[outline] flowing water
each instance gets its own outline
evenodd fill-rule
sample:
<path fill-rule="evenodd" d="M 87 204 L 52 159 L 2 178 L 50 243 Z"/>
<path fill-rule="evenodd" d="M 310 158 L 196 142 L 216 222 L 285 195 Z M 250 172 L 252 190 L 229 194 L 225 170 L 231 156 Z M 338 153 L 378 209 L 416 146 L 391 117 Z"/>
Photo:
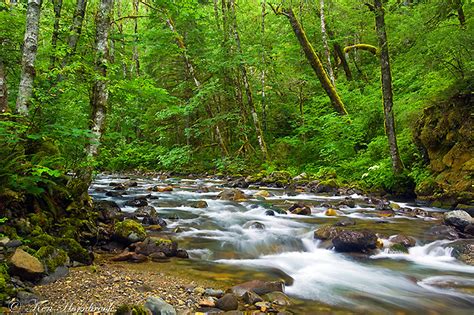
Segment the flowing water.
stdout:
<path fill-rule="evenodd" d="M 124 182 L 123 178 L 103 175 L 98 177 L 91 187 L 90 192 L 95 199 L 115 200 L 125 212 L 133 212 L 137 208 L 124 206 L 126 201 L 137 196 L 149 195 L 147 200 L 168 223 L 169 230 L 179 227 L 181 232 L 172 235 L 178 242 L 180 247 L 187 249 L 191 259 L 176 261 L 184 268 L 188 268 L 192 274 L 233 284 L 254 279 L 283 279 L 286 283 L 286 293 L 295 299 L 294 312 L 302 314 L 310 314 L 324 311 L 340 313 L 350 312 L 380 314 L 397 312 L 408 313 L 459 314 L 472 314 L 474 307 L 474 266 L 465 265 L 452 257 L 452 249 L 449 240 L 427 241 L 424 234 L 427 229 L 438 222 L 431 218 L 417 218 L 401 216 L 380 219 L 373 205 L 368 205 L 362 196 L 332 196 L 290 192 L 276 189 L 268 189 L 274 196 L 262 200 L 252 199 L 242 202 L 224 201 L 216 198 L 223 187 L 224 182 L 212 179 L 200 179 L 196 180 L 172 178 L 163 180 L 157 179 L 133 178 L 139 186 L 129 188 L 123 197 L 106 197 L 104 192 L 97 188 L 111 189 L 109 182 Z M 320 225 L 337 222 L 342 217 L 351 217 L 358 223 L 353 228 L 367 228 L 387 237 L 399 233 L 417 238 L 417 246 L 410 248 L 408 253 L 391 253 L 386 249 L 369 256 L 336 253 L 313 238 L 313 233 Z M 312 216 L 280 214 L 269 216 L 264 212 L 278 208 L 285 209 L 298 200 L 311 205 Z M 356 207 L 340 207 L 339 217 L 327 217 L 321 203 L 336 204 L 347 197 L 356 201 Z M 157 185 L 173 185 L 173 192 L 150 192 L 146 189 Z M 208 208 L 192 208 L 190 202 L 204 199 L 208 203 Z M 242 190 L 249 195 L 256 193 L 259 188 Z M 264 229 L 255 228 L 254 221 L 264 225 Z M 404 207 L 412 207 L 409 203 L 398 203 Z M 427 211 L 440 211 L 440 209 L 422 208 Z"/>

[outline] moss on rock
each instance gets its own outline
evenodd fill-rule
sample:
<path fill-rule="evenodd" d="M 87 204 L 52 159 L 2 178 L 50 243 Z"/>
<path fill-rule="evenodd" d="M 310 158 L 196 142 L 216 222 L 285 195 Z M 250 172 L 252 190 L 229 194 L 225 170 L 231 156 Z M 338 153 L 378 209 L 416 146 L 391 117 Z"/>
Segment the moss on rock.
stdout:
<path fill-rule="evenodd" d="M 57 267 L 64 266 L 68 264 L 69 258 L 67 254 L 64 250 L 60 248 L 56 248 L 52 246 L 42 246 L 34 255 L 42 262 L 45 267 L 47 273 L 51 273 L 55 271 Z"/>
<path fill-rule="evenodd" d="M 143 226 L 139 223 L 133 220 L 128 219 L 124 220 L 115 224 L 115 237 L 120 241 L 126 243 L 131 243 L 135 242 L 142 241 L 146 238 L 146 232 Z"/>

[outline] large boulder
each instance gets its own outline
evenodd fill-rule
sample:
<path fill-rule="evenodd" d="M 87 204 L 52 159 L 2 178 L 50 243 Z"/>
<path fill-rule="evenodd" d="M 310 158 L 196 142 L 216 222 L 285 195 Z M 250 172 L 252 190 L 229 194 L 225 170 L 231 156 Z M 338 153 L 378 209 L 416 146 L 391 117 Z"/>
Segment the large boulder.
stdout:
<path fill-rule="evenodd" d="M 280 281 L 272 281 L 252 280 L 235 286 L 231 288 L 231 292 L 238 296 L 242 296 L 248 291 L 254 292 L 259 295 L 262 295 L 268 293 L 277 291 L 280 292 L 284 292 L 284 283 Z"/>
<path fill-rule="evenodd" d="M 447 244 L 446 246 L 452 248 L 453 248 L 452 255 L 452 256 L 466 264 L 470 265 L 474 265 L 474 240 L 470 239 L 468 240 L 459 240 L 452 243 Z"/>
<path fill-rule="evenodd" d="M 332 241 L 334 247 L 337 252 L 366 252 L 377 248 L 377 237 L 374 232 L 368 231 L 356 231 L 344 230 L 335 237 Z"/>
<path fill-rule="evenodd" d="M 401 234 L 400 234 L 389 237 L 389 241 L 393 244 L 395 244 L 400 245 L 407 249 L 410 247 L 414 247 L 416 244 L 416 239 L 415 239 L 412 237 Z"/>
<path fill-rule="evenodd" d="M 45 272 L 43 265 L 39 260 L 39 259 L 29 254 L 23 250 L 19 248 L 17 248 L 12 256 L 9 260 L 10 270 L 10 274 L 18 276 L 23 280 L 33 281 L 37 280 L 43 276 Z"/>
<path fill-rule="evenodd" d="M 125 244 L 129 244 L 137 242 L 142 241 L 146 238 L 146 232 L 143 226 L 139 223 L 133 220 L 127 219 L 123 221 L 116 223 L 114 229 L 115 230 L 114 235 L 115 239 Z"/>
<path fill-rule="evenodd" d="M 224 200 L 238 201 L 245 200 L 247 199 L 245 195 L 241 190 L 237 189 L 224 189 L 223 191 L 218 194 L 219 199 Z"/>
<path fill-rule="evenodd" d="M 474 219 L 466 212 L 462 210 L 457 210 L 453 211 L 445 212 L 444 217 L 444 222 L 448 225 L 453 226 L 457 229 L 461 231 L 463 231 L 466 226 L 470 224 L 474 223 Z"/>
<path fill-rule="evenodd" d="M 175 309 L 171 305 L 167 303 L 162 299 L 158 297 L 149 297 L 146 301 L 144 307 L 150 311 L 152 315 L 176 315 L 176 313 Z"/>
<path fill-rule="evenodd" d="M 168 257 L 173 257 L 177 255 L 178 251 L 178 245 L 176 241 L 165 238 L 153 237 L 148 237 L 142 242 L 134 244 L 135 252 L 141 254 L 148 256 L 154 253 L 162 252 Z"/>
<path fill-rule="evenodd" d="M 314 232 L 314 238 L 317 239 L 325 241 L 326 240 L 331 240 L 333 239 L 340 234 L 343 230 L 339 227 L 337 227 L 329 225 L 325 225 L 320 228 Z"/>
<path fill-rule="evenodd" d="M 426 240 L 431 241 L 447 239 L 450 240 L 455 240 L 459 238 L 459 234 L 457 230 L 452 226 L 440 225 L 437 225 L 433 226 L 425 232 L 424 237 Z"/>

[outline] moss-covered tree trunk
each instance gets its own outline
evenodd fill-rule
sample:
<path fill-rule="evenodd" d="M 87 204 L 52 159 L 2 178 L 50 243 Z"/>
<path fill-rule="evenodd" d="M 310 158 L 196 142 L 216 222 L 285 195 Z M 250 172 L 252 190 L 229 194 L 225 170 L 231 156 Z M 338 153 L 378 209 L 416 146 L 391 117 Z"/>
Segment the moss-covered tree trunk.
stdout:
<path fill-rule="evenodd" d="M 6 113 L 9 109 L 8 104 L 8 93 L 6 75 L 5 66 L 3 60 L 0 59 L 0 114 Z"/>
<path fill-rule="evenodd" d="M 383 101 L 385 124 L 385 131 L 388 138 L 390 153 L 392 161 L 392 166 L 394 173 L 400 173 L 403 171 L 403 167 L 398 148 L 395 127 L 395 122 L 393 110 L 393 101 L 392 80 L 387 37 L 385 28 L 384 11 L 381 0 L 374 0 L 374 9 L 376 25 L 376 30 L 379 43 L 382 87 Z"/>
<path fill-rule="evenodd" d="M 353 79 L 352 73 L 349 66 L 345 55 L 339 43 L 334 43 L 333 47 L 336 54 L 339 59 L 342 66 L 345 74 L 348 81 L 352 81 Z"/>
<path fill-rule="evenodd" d="M 331 82 L 335 87 L 335 79 L 334 72 L 332 66 L 330 54 L 329 43 L 328 45 L 326 26 L 325 9 L 325 5 L 324 0 L 320 0 L 320 18 L 321 26 L 322 40 L 324 48 L 324 51 L 326 59 L 328 72 Z"/>
<path fill-rule="evenodd" d="M 135 72 L 137 77 L 141 76 L 140 75 L 140 63 L 138 49 L 138 18 L 134 18 L 134 43 L 133 47 L 132 58 L 134 62 L 134 65 L 132 65 L 132 73 Z M 138 16 L 139 12 L 139 0 L 133 0 L 133 11 L 135 16 Z M 135 68 L 133 72 L 133 67 L 135 67 Z"/>
<path fill-rule="evenodd" d="M 29 102 L 32 96 L 34 79 L 36 74 L 35 67 L 35 63 L 37 52 L 40 15 L 42 0 L 29 0 L 28 2 L 26 16 L 26 28 L 24 37 L 22 57 L 22 67 L 19 87 L 16 105 L 16 112 L 22 115 L 27 116 L 29 112 Z"/>
<path fill-rule="evenodd" d="M 276 13 L 285 15 L 289 20 L 295 34 L 303 50 L 308 61 L 315 72 L 317 76 L 329 98 L 335 110 L 341 115 L 347 115 L 347 111 L 342 101 L 324 68 L 320 59 L 314 50 L 305 33 L 302 27 L 291 8 L 287 9 L 284 9 L 280 11 L 275 10 Z"/>
<path fill-rule="evenodd" d="M 110 17 L 113 5 L 113 0 L 101 0 L 99 6 L 96 18 L 95 68 L 97 73 L 96 78 L 93 84 L 90 103 L 91 103 L 91 108 L 90 129 L 92 133 L 92 138 L 91 138 L 87 148 L 87 152 L 90 157 L 94 157 L 98 154 L 98 150 L 104 130 L 107 109 L 108 95 L 107 77 L 108 59 L 108 51 L 109 47 L 108 42 L 110 27 Z"/>

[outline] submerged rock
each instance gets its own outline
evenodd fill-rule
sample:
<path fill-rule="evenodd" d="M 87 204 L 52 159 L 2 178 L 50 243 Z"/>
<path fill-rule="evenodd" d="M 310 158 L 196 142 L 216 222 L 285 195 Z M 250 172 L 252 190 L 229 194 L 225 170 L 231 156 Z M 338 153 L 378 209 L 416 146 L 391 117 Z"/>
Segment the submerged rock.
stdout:
<path fill-rule="evenodd" d="M 243 226 L 244 229 L 258 229 L 262 230 L 265 229 L 265 225 L 264 224 L 257 221 L 248 221 L 250 222 L 246 222 Z"/>
<path fill-rule="evenodd" d="M 433 226 L 425 232 L 425 238 L 430 241 L 446 239 L 450 240 L 454 240 L 459 238 L 459 234 L 457 230 L 455 228 L 451 226 L 441 225 L 435 225 L 437 226 Z"/>
<path fill-rule="evenodd" d="M 196 208 L 206 208 L 208 207 L 208 203 L 206 201 L 202 200 L 197 200 L 199 201 L 195 201 L 190 204 L 191 207 Z"/>
<path fill-rule="evenodd" d="M 335 238 L 337 236 L 343 231 L 341 228 L 332 226 L 330 225 L 325 225 L 320 228 L 314 232 L 314 238 L 325 241 L 323 240 L 331 240 Z"/>
<path fill-rule="evenodd" d="M 125 206 L 136 207 L 140 207 L 147 206 L 148 204 L 148 203 L 145 199 L 141 198 L 134 198 L 136 199 L 128 200 L 129 201 L 125 202 Z"/>
<path fill-rule="evenodd" d="M 453 248 L 452 256 L 466 264 L 470 265 L 474 265 L 474 240 L 470 239 L 471 240 L 459 240 L 455 242 L 445 245 L 449 247 Z"/>
<path fill-rule="evenodd" d="M 273 292 L 263 295 L 263 298 L 267 301 L 279 306 L 288 306 L 292 304 L 290 299 L 287 295 L 282 292 Z"/>
<path fill-rule="evenodd" d="M 246 291 L 243 295 L 242 297 L 245 303 L 248 304 L 252 305 L 258 302 L 262 302 L 264 300 L 259 295 L 251 291 Z"/>
<path fill-rule="evenodd" d="M 284 283 L 280 281 L 271 281 L 253 280 L 235 286 L 231 288 L 231 292 L 238 296 L 244 296 L 245 292 L 250 291 L 260 295 L 276 291 L 283 292 L 284 290 Z"/>
<path fill-rule="evenodd" d="M 356 225 L 356 221 L 354 219 L 346 217 L 347 218 L 344 218 L 335 223 L 334 226 L 349 226 Z"/>
<path fill-rule="evenodd" d="M 377 248 L 377 237 L 374 232 L 368 231 L 354 231 L 344 230 L 335 237 L 332 242 L 336 251 L 341 252 L 366 252 Z"/>
<path fill-rule="evenodd" d="M 396 235 L 392 236 L 389 239 L 390 242 L 394 244 L 400 245 L 406 248 L 407 249 L 410 247 L 414 247 L 416 244 L 416 239 L 412 237 L 401 234 Z"/>

